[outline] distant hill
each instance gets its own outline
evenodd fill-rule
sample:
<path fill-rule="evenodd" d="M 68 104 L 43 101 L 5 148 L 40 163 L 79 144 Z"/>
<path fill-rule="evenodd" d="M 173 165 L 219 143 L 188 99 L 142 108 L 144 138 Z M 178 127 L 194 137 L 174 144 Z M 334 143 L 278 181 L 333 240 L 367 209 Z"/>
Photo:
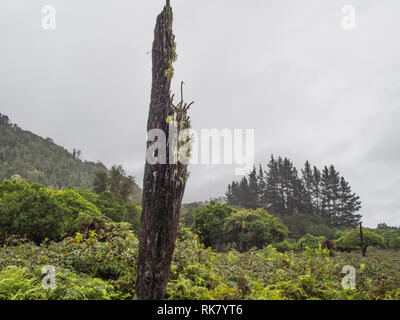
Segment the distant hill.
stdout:
<path fill-rule="evenodd" d="M 0 114 L 0 180 L 18 175 L 30 183 L 37 182 L 55 189 L 59 189 L 71 186 L 79 187 L 91 190 L 96 171 L 104 170 L 108 170 L 106 166 L 100 162 L 96 162 L 83 161 L 79 159 L 79 151 L 72 154 L 64 148 L 56 144 L 49 138 L 45 139 L 28 131 L 23 130 L 15 124 L 12 124 L 7 116 Z M 139 187 L 134 189 L 138 192 L 141 191 Z"/>

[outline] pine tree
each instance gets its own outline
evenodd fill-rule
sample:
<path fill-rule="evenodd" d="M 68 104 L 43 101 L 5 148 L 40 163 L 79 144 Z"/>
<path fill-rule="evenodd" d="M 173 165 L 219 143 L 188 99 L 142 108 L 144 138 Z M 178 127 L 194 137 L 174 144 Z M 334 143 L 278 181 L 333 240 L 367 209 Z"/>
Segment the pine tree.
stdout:
<path fill-rule="evenodd" d="M 282 159 L 280 156 L 276 161 L 272 154 L 270 161 L 267 166 L 268 170 L 264 172 L 265 176 L 264 182 L 260 198 L 260 203 L 262 207 L 272 213 L 280 215 L 289 215 L 301 208 L 303 196 L 303 188 L 301 182 L 298 177 L 297 171 L 290 160 L 286 158 Z"/>
<path fill-rule="evenodd" d="M 248 176 L 248 192 L 246 201 L 246 205 L 242 205 L 246 208 L 252 209 L 256 209 L 259 208 L 259 183 L 256 169 L 255 166 Z"/>
<path fill-rule="evenodd" d="M 340 176 L 333 165 L 332 164 L 329 168 L 329 172 L 331 184 L 331 190 L 332 210 L 331 215 L 333 219 L 334 223 L 338 224 L 337 219 L 338 221 L 338 216 L 340 215 L 339 206 L 339 198 L 340 180 Z"/>
<path fill-rule="evenodd" d="M 354 193 L 353 194 L 349 184 L 342 176 L 340 179 L 339 194 L 338 192 L 339 198 L 338 204 L 339 208 L 339 212 L 337 224 L 340 226 L 344 226 L 354 228 L 359 224 L 361 219 L 361 215 L 355 213 L 361 209 L 361 202 L 359 197 Z"/>
<path fill-rule="evenodd" d="M 243 177 L 239 184 L 239 194 L 238 192 L 239 200 L 239 206 L 246 208 L 249 205 L 251 205 L 249 200 L 250 200 L 249 184 L 247 178 L 245 177 Z"/>
<path fill-rule="evenodd" d="M 294 211 L 301 213 L 309 214 L 313 214 L 314 211 L 312 203 L 312 195 L 306 188 L 304 183 L 302 179 L 296 179 L 295 182 L 294 187 L 295 185 L 294 192 L 294 197 L 296 201 L 294 207 Z"/>
<path fill-rule="evenodd" d="M 321 207 L 321 212 L 322 216 L 328 219 L 331 219 L 333 214 L 333 203 L 332 205 L 333 198 L 332 185 L 331 178 L 329 170 L 327 166 L 325 166 L 322 172 L 321 179 L 321 197 L 322 195 L 321 202 L 322 206 Z"/>
<path fill-rule="evenodd" d="M 333 226 L 341 226 L 354 227 L 359 223 L 361 216 L 355 213 L 361 209 L 361 203 L 358 196 L 352 192 L 350 186 L 343 177 L 342 178 L 335 168 L 332 164 L 329 168 L 325 167 L 322 174 L 321 180 L 322 210 L 323 214 Z"/>
<path fill-rule="evenodd" d="M 227 188 L 227 190 L 225 194 L 226 202 L 229 205 L 233 205 L 235 201 L 233 193 L 233 187 L 235 183 L 235 181 L 233 181 L 231 185 L 230 183 Z"/>
<path fill-rule="evenodd" d="M 296 186 L 297 170 L 296 173 L 293 169 L 293 165 L 288 158 L 284 158 L 283 165 L 280 167 L 282 184 L 283 185 L 284 201 L 284 205 L 286 210 L 285 214 L 292 214 L 295 210 L 299 201 L 299 195 L 296 191 Z"/>
<path fill-rule="evenodd" d="M 241 207 L 251 209 L 257 209 L 259 206 L 259 182 L 256 170 L 254 167 L 253 170 L 249 173 L 247 177 L 243 177 L 239 184 L 233 181 L 232 184 L 228 185 L 228 189 L 226 193 L 227 204 Z"/>

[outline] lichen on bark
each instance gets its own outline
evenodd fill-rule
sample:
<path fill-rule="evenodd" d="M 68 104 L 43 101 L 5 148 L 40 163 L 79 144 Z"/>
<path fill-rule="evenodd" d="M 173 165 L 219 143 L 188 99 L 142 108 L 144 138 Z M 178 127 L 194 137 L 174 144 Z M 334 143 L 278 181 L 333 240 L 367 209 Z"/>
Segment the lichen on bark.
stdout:
<path fill-rule="evenodd" d="M 165 133 L 167 143 L 166 154 L 167 164 L 150 164 L 146 162 L 143 183 L 142 217 L 141 215 L 139 258 L 137 271 L 136 294 L 139 299 L 162 299 L 165 294 L 175 242 L 177 235 L 180 209 L 188 175 L 187 164 L 170 161 L 174 156 L 174 147 L 171 154 L 169 154 L 169 126 L 171 122 L 177 122 L 177 137 L 181 131 L 190 127 L 190 118 L 186 115 L 191 104 L 183 103 L 183 82 L 181 86 L 181 101 L 175 106 L 173 102 L 174 98 L 170 91 L 171 81 L 173 74 L 173 62 L 177 59 L 175 37 L 172 32 L 173 12 L 168 0 L 166 5 L 157 18 L 154 35 L 152 54 L 152 88 L 148 119 L 147 130 L 160 129 Z M 174 139 L 170 139 L 179 148 L 179 142 Z"/>

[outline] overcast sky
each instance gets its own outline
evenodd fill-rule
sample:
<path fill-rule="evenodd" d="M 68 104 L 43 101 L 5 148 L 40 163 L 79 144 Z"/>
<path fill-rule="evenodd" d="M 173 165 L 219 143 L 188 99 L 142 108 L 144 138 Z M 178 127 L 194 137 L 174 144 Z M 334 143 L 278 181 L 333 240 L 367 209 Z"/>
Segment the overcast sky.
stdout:
<path fill-rule="evenodd" d="M 190 112 L 194 129 L 208 128 L 255 129 L 256 162 L 266 163 L 271 154 L 289 157 L 300 170 L 306 160 L 319 167 L 333 163 L 363 201 L 361 213 L 367 226 L 375 227 L 379 222 L 400 226 L 399 196 L 400 168 L 399 126 L 400 78 L 400 2 L 396 0 L 361 0 L 357 1 L 319 0 L 205 0 L 201 1 L 171 0 L 175 16 L 174 27 L 177 43 L 178 58 L 173 87 L 176 92 L 182 79 L 186 82 L 185 95 L 196 102 Z M 69 150 L 82 149 L 84 159 L 103 162 L 107 165 L 122 164 L 141 184 L 144 165 L 146 127 L 151 85 L 151 54 L 145 54 L 151 49 L 155 19 L 166 1 L 112 0 L 0 0 L 0 112 L 7 115 L 22 128 L 52 139 Z M 224 194 L 228 183 L 237 178 L 231 165 L 192 165 L 184 201 L 204 200 Z M 41 25 L 43 5 L 53 5 L 56 10 L 56 30 L 44 30 Z M 353 5 L 356 10 L 356 30 L 346 30 L 342 25 L 344 5 Z"/>

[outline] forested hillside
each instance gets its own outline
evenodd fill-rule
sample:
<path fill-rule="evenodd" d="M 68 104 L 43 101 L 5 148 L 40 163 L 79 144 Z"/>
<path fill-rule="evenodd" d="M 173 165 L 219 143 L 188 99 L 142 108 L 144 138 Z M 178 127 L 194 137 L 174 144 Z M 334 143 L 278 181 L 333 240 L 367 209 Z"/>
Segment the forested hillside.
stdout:
<path fill-rule="evenodd" d="M 93 183 L 96 171 L 106 171 L 107 169 L 101 162 L 96 163 L 79 159 L 80 155 L 80 151 L 74 151 L 72 154 L 67 150 L 56 144 L 49 138 L 45 139 L 28 131 L 23 130 L 15 124 L 12 124 L 7 116 L 0 114 L 0 180 L 17 175 L 32 183 L 35 182 L 58 189 L 73 186 L 85 188 L 92 188 Z"/>

